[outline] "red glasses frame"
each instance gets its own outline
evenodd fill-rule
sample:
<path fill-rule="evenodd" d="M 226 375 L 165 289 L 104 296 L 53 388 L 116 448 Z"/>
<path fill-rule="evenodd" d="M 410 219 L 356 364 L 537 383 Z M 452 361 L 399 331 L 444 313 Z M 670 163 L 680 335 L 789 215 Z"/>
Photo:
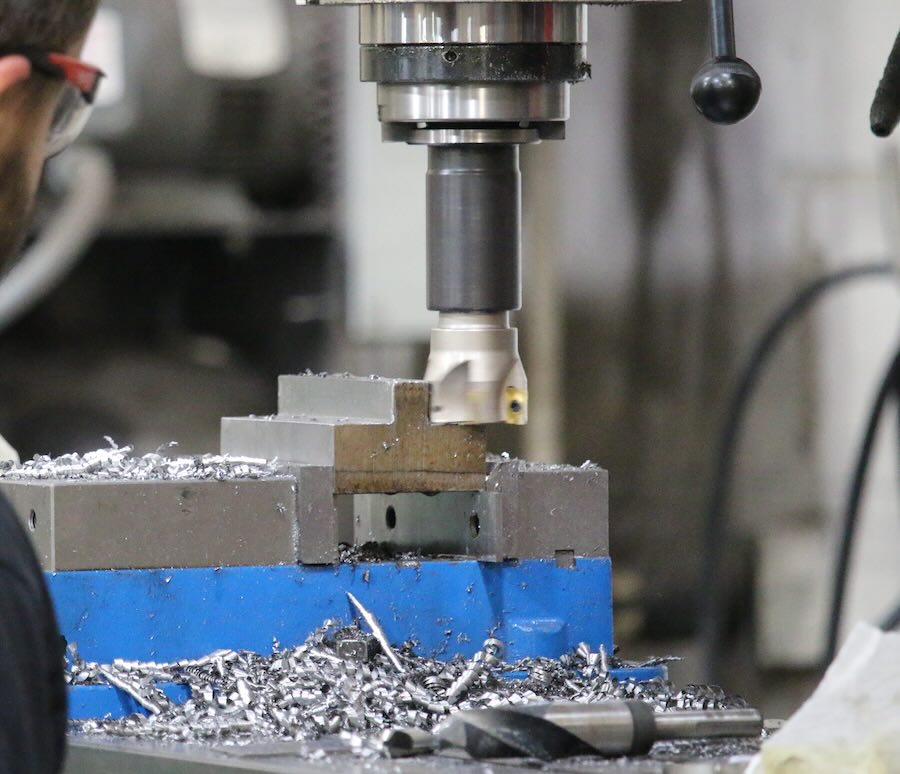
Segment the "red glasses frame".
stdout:
<path fill-rule="evenodd" d="M 9 56 L 22 56 L 29 61 L 34 71 L 51 78 L 59 79 L 71 84 L 79 91 L 87 103 L 93 104 L 101 80 L 104 76 L 103 71 L 96 67 L 86 63 L 75 57 L 55 52 L 47 52 L 31 47 L 0 47 L 0 57 Z"/>

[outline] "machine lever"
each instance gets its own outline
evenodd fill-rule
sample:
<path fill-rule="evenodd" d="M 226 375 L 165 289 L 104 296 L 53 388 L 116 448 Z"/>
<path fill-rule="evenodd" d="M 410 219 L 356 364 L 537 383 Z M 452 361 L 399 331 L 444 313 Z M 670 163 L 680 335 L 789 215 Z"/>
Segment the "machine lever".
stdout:
<path fill-rule="evenodd" d="M 888 137 L 900 122 L 900 33 L 898 33 L 884 72 L 883 78 L 879 84 L 871 109 L 870 121 L 872 132 L 878 137 Z"/>
<path fill-rule="evenodd" d="M 759 101 L 762 85 L 760 77 L 751 65 L 737 56 L 736 51 L 733 8 L 732 0 L 709 0 L 711 59 L 702 66 L 694 77 L 691 84 L 691 94 L 698 111 L 711 121 L 718 124 L 735 124 L 750 115 Z"/>

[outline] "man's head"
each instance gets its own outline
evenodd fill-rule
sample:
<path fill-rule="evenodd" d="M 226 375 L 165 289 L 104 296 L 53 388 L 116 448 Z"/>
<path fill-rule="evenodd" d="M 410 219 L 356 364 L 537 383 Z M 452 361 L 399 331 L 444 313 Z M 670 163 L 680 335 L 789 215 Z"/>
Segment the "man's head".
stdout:
<path fill-rule="evenodd" d="M 47 139 L 62 88 L 61 80 L 46 77 L 26 56 L 0 53 L 0 268 L 18 248 L 25 230 L 45 158 Z M 21 50 L 78 55 L 99 0 L 0 0 L 0 52 Z"/>

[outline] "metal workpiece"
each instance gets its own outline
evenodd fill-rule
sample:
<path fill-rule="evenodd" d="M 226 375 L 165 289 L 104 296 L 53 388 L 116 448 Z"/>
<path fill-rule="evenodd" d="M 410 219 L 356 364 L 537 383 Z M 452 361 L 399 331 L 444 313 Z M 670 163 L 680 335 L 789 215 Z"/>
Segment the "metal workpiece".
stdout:
<path fill-rule="evenodd" d="M 490 423 L 522 425 L 527 422 L 528 404 L 527 378 L 518 351 L 518 331 L 510 325 L 507 311 L 492 314 L 474 313 L 440 313 L 437 327 L 431 331 L 431 346 L 425 376 L 432 389 L 430 416 L 432 424 L 479 425 Z"/>
<path fill-rule="evenodd" d="M 514 145 L 452 145 L 429 148 L 426 184 L 427 232 L 427 305 L 430 310 L 445 312 L 479 312 L 490 313 L 517 310 L 521 305 L 521 179 L 518 147 Z"/>
<path fill-rule="evenodd" d="M 484 428 L 436 425 L 429 421 L 431 392 L 427 382 L 341 375 L 302 375 L 281 377 L 279 391 L 279 414 L 269 417 L 225 418 L 222 422 L 222 450 L 227 453 L 251 454 L 287 463 L 334 468 L 334 493 L 476 491 L 484 487 L 486 448 Z"/>
<path fill-rule="evenodd" d="M 315 374 L 307 372 L 299 375 L 281 375 L 278 380 L 278 415 L 320 422 L 332 421 L 343 424 L 362 423 L 390 424 L 397 420 L 395 389 L 403 380 L 373 376 L 363 377 L 340 374 Z"/>
<path fill-rule="evenodd" d="M 268 565 L 293 564 L 298 561 L 297 489 L 293 477 L 274 477 L 266 480 L 202 481 L 124 481 L 80 480 L 0 481 L 0 492 L 9 500 L 31 537 L 44 571 L 104 569 Z"/>
<path fill-rule="evenodd" d="M 587 43 L 587 7 L 583 3 L 461 2 L 432 2 L 390 3 L 365 4 L 360 7 L 360 45 L 489 44 L 544 43 Z"/>

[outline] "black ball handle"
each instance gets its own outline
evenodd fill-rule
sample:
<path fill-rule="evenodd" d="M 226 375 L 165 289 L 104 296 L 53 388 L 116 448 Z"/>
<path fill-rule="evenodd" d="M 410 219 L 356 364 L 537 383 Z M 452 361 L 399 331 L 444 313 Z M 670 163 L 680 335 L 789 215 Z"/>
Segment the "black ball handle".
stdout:
<path fill-rule="evenodd" d="M 888 137 L 900 123 L 900 33 L 898 33 L 887 63 L 885 68 L 884 75 L 879 85 L 871 107 L 870 120 L 872 132 L 878 137 Z"/>
<path fill-rule="evenodd" d="M 710 38 L 712 58 L 703 65 L 694 77 L 691 84 L 691 94 L 698 111 L 711 121 L 718 124 L 735 124 L 749 116 L 759 101 L 762 85 L 759 75 L 749 63 L 737 57 L 736 52 L 733 7 L 732 0 L 709 0 Z"/>

